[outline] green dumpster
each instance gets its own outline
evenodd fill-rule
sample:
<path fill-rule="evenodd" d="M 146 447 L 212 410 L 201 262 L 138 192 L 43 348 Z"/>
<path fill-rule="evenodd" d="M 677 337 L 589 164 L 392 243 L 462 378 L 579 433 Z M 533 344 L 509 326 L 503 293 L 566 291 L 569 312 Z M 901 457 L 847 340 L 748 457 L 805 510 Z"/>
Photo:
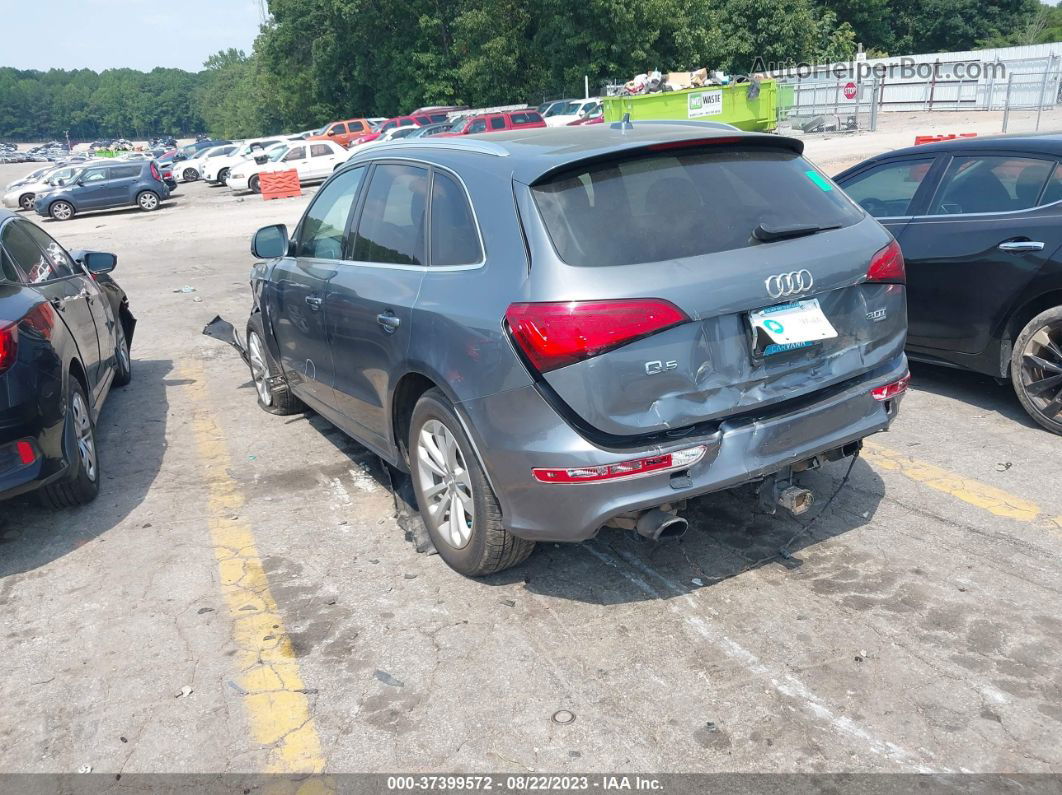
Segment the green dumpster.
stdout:
<path fill-rule="evenodd" d="M 602 98 L 605 122 L 619 121 L 629 112 L 631 121 L 660 120 L 689 120 L 726 122 L 746 131 L 765 131 L 774 129 L 777 121 L 778 85 L 774 80 L 761 81 L 759 95 L 750 101 L 748 94 L 751 84 L 745 83 L 722 86 L 710 86 L 670 92 Z"/>

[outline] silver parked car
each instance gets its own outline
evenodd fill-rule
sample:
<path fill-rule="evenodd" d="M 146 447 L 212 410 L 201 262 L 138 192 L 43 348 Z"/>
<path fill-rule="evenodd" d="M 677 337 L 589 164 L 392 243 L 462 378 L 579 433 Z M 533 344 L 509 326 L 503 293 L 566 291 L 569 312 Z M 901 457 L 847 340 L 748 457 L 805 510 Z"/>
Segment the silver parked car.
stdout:
<path fill-rule="evenodd" d="M 495 572 L 525 560 L 536 541 L 580 541 L 611 524 L 654 538 L 682 534 L 684 500 L 757 481 L 763 502 L 802 512 L 813 496 L 796 482 L 796 473 L 856 454 L 863 438 L 889 427 L 908 382 L 903 258 L 890 235 L 802 157 L 801 141 L 689 123 L 622 123 L 585 128 L 540 129 L 392 144 L 358 153 L 321 188 L 291 235 L 283 225 L 261 229 L 254 238 L 253 309 L 247 328 L 249 361 L 262 408 L 279 415 L 311 407 L 394 466 L 410 471 L 423 520 L 443 560 L 470 577 Z"/>

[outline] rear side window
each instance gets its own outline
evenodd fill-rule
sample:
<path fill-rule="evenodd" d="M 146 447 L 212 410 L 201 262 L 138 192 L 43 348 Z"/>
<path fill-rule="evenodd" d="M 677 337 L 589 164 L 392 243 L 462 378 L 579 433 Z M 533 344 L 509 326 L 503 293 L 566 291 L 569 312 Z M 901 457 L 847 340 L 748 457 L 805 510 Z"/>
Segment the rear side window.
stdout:
<path fill-rule="evenodd" d="M 110 179 L 117 179 L 134 178 L 139 176 L 141 172 L 141 166 L 116 166 L 110 168 Z"/>
<path fill-rule="evenodd" d="M 1054 162 L 1031 158 L 992 156 L 966 156 L 953 158 L 938 188 L 930 211 L 932 215 L 1006 212 L 1028 209 L 1035 206 L 1054 166 Z"/>
<path fill-rule="evenodd" d="M 351 133 L 360 132 L 364 131 L 364 123 L 360 121 L 351 121 L 346 124 L 348 128 Z"/>
<path fill-rule="evenodd" d="M 426 169 L 405 165 L 385 164 L 376 167 L 368 187 L 354 248 L 354 260 L 365 262 L 425 265 L 425 215 L 428 186 L 428 173 Z"/>
<path fill-rule="evenodd" d="M 505 129 L 506 126 L 504 117 L 500 116 L 490 118 L 490 127 L 492 130 Z"/>
<path fill-rule="evenodd" d="M 541 215 L 559 256 L 568 264 L 579 266 L 625 265 L 696 256 L 760 245 L 752 233 L 761 224 L 769 228 L 810 225 L 828 227 L 853 225 L 864 216 L 855 206 L 802 157 L 790 151 L 778 149 L 719 149 L 714 147 L 679 154 L 653 153 L 569 171 L 531 188 Z"/>
<path fill-rule="evenodd" d="M 433 267 L 477 264 L 483 260 L 483 256 L 476 224 L 466 192 L 456 180 L 447 174 L 437 171 L 433 178 L 430 227 L 431 253 L 430 263 Z"/>
<path fill-rule="evenodd" d="M 315 144 L 311 146 L 311 156 L 314 157 L 327 156 L 333 154 L 332 150 L 329 146 L 322 144 Z"/>

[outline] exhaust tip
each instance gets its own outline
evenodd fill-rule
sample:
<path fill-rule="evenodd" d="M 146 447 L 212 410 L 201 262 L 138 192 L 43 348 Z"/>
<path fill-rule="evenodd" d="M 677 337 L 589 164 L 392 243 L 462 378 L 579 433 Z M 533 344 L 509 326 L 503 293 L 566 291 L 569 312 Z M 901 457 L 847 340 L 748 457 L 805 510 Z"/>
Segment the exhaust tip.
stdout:
<path fill-rule="evenodd" d="M 656 541 L 666 538 L 681 538 L 688 529 L 688 523 L 686 519 L 658 508 L 646 512 L 638 520 L 636 526 L 637 532 L 644 537 Z"/>

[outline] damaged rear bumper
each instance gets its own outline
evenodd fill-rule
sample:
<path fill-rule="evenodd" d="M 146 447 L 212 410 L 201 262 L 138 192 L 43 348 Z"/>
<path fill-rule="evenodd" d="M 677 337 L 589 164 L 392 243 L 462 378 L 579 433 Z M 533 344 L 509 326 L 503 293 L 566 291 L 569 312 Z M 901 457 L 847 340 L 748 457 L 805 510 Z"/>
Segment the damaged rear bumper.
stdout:
<path fill-rule="evenodd" d="M 502 508 L 505 525 L 516 535 L 530 540 L 575 542 L 592 537 L 614 517 L 753 482 L 815 456 L 837 450 L 888 428 L 896 413 L 899 400 L 880 401 L 871 396 L 870 389 L 898 380 L 907 370 L 907 359 L 900 355 L 891 366 L 815 402 L 760 418 L 746 417 L 721 422 L 711 433 L 687 435 L 671 443 L 633 449 L 612 449 L 595 445 L 579 434 L 556 413 L 533 385 L 457 405 Z M 698 445 L 707 446 L 706 456 L 687 470 L 642 475 L 636 478 L 589 483 L 542 483 L 531 477 L 532 468 L 597 467 L 686 449 Z"/>

